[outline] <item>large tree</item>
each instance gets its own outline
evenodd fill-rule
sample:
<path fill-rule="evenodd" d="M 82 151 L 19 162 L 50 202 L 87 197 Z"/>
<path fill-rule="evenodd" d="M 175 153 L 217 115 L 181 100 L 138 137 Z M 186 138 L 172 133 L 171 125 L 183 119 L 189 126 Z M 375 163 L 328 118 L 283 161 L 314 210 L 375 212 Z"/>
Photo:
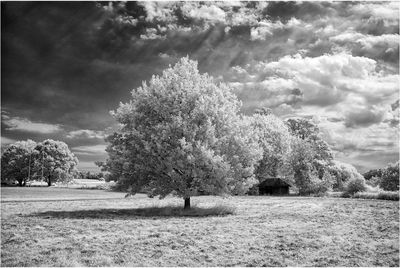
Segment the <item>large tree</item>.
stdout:
<path fill-rule="evenodd" d="M 29 181 L 33 175 L 34 171 L 35 153 L 36 142 L 30 140 L 25 141 L 19 141 L 9 145 L 3 153 L 1 157 L 1 178 L 2 182 L 11 181 L 17 181 L 20 186 L 25 186 L 27 181 Z"/>
<path fill-rule="evenodd" d="M 103 166 L 103 169 L 110 172 L 112 177 L 118 177 L 118 184 L 133 194 L 144 191 L 150 196 L 158 196 L 162 198 L 171 193 L 184 198 L 185 209 L 190 207 L 190 197 L 202 192 L 211 194 L 240 193 L 245 191 L 256 182 L 254 178 L 254 168 L 261 155 L 261 151 L 257 143 L 257 137 L 252 133 L 249 121 L 238 114 L 240 103 L 227 85 L 222 83 L 216 84 L 210 76 L 198 72 L 197 63 L 184 57 L 172 68 L 166 69 L 161 76 L 153 76 L 149 83 L 132 91 L 132 98 L 128 103 L 122 104 L 112 114 L 121 125 L 120 130 L 107 138 L 110 143 L 108 147 L 109 158 Z"/>
<path fill-rule="evenodd" d="M 41 179 L 47 182 L 48 186 L 51 186 L 53 182 L 64 181 L 70 180 L 76 170 L 76 167 L 78 163 L 78 160 L 75 156 L 69 149 L 67 144 L 61 141 L 55 141 L 51 139 L 44 140 L 46 141 L 38 143 L 35 149 L 37 153 L 35 166 L 36 168 L 36 178 Z"/>

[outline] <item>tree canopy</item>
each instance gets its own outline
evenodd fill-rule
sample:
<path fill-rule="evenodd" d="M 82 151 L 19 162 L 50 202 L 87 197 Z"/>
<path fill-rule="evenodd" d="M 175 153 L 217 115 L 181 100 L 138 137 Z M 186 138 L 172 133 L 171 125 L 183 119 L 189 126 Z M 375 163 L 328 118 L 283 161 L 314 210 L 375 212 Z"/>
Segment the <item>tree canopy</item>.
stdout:
<path fill-rule="evenodd" d="M 26 182 L 30 179 L 31 175 L 33 175 L 33 171 L 35 159 L 35 148 L 37 144 L 31 140 L 25 141 L 19 141 L 9 145 L 3 153 L 1 159 L 1 178 L 2 182 L 8 181 L 12 181 L 16 180 L 20 186 L 25 186 Z"/>
<path fill-rule="evenodd" d="M 61 141 L 55 141 L 51 139 L 48 139 L 44 141 L 37 144 L 35 148 L 36 153 L 37 153 L 35 165 L 36 169 L 36 177 L 39 179 L 44 179 L 48 184 L 48 186 L 51 186 L 53 182 L 61 181 L 65 181 L 71 179 L 74 171 L 76 171 L 76 167 L 78 163 L 78 160 L 75 156 L 69 149 L 67 144 Z"/>
<path fill-rule="evenodd" d="M 262 153 L 258 145 L 256 136 L 252 132 L 249 121 L 238 113 L 241 105 L 228 86 L 222 83 L 216 84 L 210 76 L 198 73 L 197 62 L 183 58 L 176 65 L 165 70 L 161 76 L 153 76 L 149 83 L 144 82 L 142 86 L 132 91 L 132 97 L 129 102 L 120 104 L 117 110 L 111 113 L 122 127 L 107 139 L 110 143 L 107 149 L 109 156 L 103 168 L 119 179 L 119 184 L 134 194 L 140 191 L 145 191 L 151 196 L 164 197 L 171 193 L 184 198 L 186 207 L 190 206 L 189 198 L 202 192 L 213 194 L 238 193 L 245 192 L 254 182 L 254 168 Z"/>
<path fill-rule="evenodd" d="M 288 128 L 282 120 L 269 112 L 256 112 L 251 118 L 251 124 L 258 138 L 259 145 L 263 152 L 263 157 L 259 162 L 257 167 L 256 174 L 257 178 L 274 177 L 278 176 L 279 170 L 283 167 L 285 160 L 289 153 L 290 149 L 290 133 Z"/>

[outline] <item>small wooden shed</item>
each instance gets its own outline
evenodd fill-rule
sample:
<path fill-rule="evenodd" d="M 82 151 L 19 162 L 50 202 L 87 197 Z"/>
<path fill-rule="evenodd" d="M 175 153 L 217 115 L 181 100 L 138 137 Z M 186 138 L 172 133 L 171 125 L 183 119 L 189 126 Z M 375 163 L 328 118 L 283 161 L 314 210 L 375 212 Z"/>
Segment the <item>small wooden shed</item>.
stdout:
<path fill-rule="evenodd" d="M 288 195 L 289 193 L 289 187 L 291 187 L 291 185 L 282 179 L 277 177 L 272 177 L 270 178 L 266 178 L 258 185 L 259 189 L 259 194 L 262 195 Z"/>

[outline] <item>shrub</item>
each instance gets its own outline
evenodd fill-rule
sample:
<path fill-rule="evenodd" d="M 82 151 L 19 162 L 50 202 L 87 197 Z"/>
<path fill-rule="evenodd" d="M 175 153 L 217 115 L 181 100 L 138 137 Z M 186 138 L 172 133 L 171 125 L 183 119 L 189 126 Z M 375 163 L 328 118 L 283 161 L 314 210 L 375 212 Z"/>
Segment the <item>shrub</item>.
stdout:
<path fill-rule="evenodd" d="M 361 192 L 366 190 L 365 179 L 361 177 L 359 177 L 357 178 L 352 179 L 346 184 L 345 191 L 345 195 L 353 195 L 358 192 Z"/>
<path fill-rule="evenodd" d="M 376 199 L 389 200 L 398 201 L 399 199 L 399 192 L 393 191 L 381 191 L 379 192 L 358 192 L 353 195 L 354 198 L 371 199 Z"/>
<path fill-rule="evenodd" d="M 250 188 L 249 189 L 247 192 L 248 195 L 259 195 L 259 185 L 258 183 L 254 185 Z"/>
<path fill-rule="evenodd" d="M 397 191 L 382 191 L 378 193 L 378 199 L 391 200 L 393 200 L 398 201 L 399 199 L 399 192 Z"/>

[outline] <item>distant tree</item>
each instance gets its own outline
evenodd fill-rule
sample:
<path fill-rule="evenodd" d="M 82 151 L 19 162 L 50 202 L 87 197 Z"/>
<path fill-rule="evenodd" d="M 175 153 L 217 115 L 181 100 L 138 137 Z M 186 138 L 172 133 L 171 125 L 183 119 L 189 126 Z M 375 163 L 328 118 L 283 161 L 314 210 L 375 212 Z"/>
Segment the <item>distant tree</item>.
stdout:
<path fill-rule="evenodd" d="M 35 148 L 37 155 L 35 164 L 36 170 L 36 174 L 38 179 L 42 179 L 47 182 L 48 186 L 51 186 L 53 182 L 66 181 L 71 179 L 74 172 L 78 163 L 78 159 L 74 155 L 69 149 L 67 144 L 61 141 L 56 141 L 49 139 L 44 141 L 37 144 Z"/>
<path fill-rule="evenodd" d="M 264 107 L 260 109 L 256 109 L 254 112 L 254 114 L 265 115 L 267 116 L 272 114 L 272 110 L 269 108 Z"/>
<path fill-rule="evenodd" d="M 383 168 L 382 175 L 380 185 L 381 188 L 388 191 L 398 191 L 399 189 L 399 160 L 398 162 L 389 164 L 384 170 Z"/>
<path fill-rule="evenodd" d="M 301 118 L 293 118 L 286 121 L 286 122 L 292 135 L 304 141 L 310 145 L 313 152 L 311 162 L 316 170 L 317 170 L 318 176 L 321 180 L 323 178 L 324 174 L 329 168 L 332 164 L 333 156 L 332 152 L 327 142 L 322 139 L 321 134 L 319 127 L 310 120 Z"/>
<path fill-rule="evenodd" d="M 3 153 L 1 157 L 1 178 L 2 182 L 9 181 L 17 181 L 20 186 L 25 186 L 27 181 L 31 179 L 34 174 L 35 152 L 36 142 L 30 140 L 25 141 L 19 141 L 8 146 Z"/>
<path fill-rule="evenodd" d="M 292 137 L 291 142 L 291 150 L 285 162 L 284 169 L 285 175 L 290 182 L 291 180 L 298 190 L 300 195 L 320 194 L 332 188 L 334 183 L 334 179 L 328 171 L 327 173 L 327 167 L 330 162 L 325 162 L 317 157 L 319 153 L 312 143 L 309 142 L 298 137 Z M 320 169 L 322 165 L 325 171 L 321 174 Z"/>
<path fill-rule="evenodd" d="M 298 137 L 303 140 L 314 139 L 319 134 L 319 130 L 318 126 L 314 124 L 311 120 L 302 118 L 291 118 L 286 120 L 286 124 L 288 125 L 289 129 L 294 136 Z"/>
<path fill-rule="evenodd" d="M 374 177 L 382 178 L 380 177 L 382 177 L 383 169 L 372 169 L 367 172 L 363 174 L 364 178 L 367 180 L 369 180 L 373 178 Z"/>
<path fill-rule="evenodd" d="M 290 135 L 288 128 L 282 120 L 270 113 L 255 113 L 251 118 L 251 124 L 258 138 L 258 142 L 263 151 L 263 156 L 257 165 L 256 174 L 256 178 L 269 177 L 276 177 L 284 164 L 284 161 L 290 150 Z"/>
<path fill-rule="evenodd" d="M 341 162 L 340 161 L 334 160 L 332 165 L 329 168 L 329 173 L 330 173 L 334 176 L 335 180 L 334 184 L 333 185 L 333 189 L 341 191 L 345 188 L 347 182 L 351 180 L 360 179 L 362 178 L 362 175 L 358 172 L 356 168 L 350 164 Z"/>
<path fill-rule="evenodd" d="M 301 139 L 297 137 L 293 137 L 291 141 L 291 151 L 286 161 L 286 176 L 290 176 L 292 179 L 292 181 L 298 189 L 300 195 L 304 195 L 309 194 L 312 192 L 313 177 L 316 171 L 313 165 L 312 165 L 314 153 L 312 148 L 310 144 Z"/>
<path fill-rule="evenodd" d="M 142 87 L 133 90 L 130 102 L 123 104 L 112 114 L 121 125 L 121 129 L 108 138 L 110 144 L 107 149 L 110 158 L 102 165 L 104 171 L 110 172 L 112 176 L 118 178 L 118 183 L 133 194 L 146 189 L 149 196 L 158 196 L 162 198 L 171 193 L 184 198 L 185 209 L 190 207 L 190 197 L 203 192 L 214 194 L 240 193 L 246 191 L 254 182 L 254 168 L 262 154 L 248 120 L 238 115 L 240 103 L 237 98 L 224 83 L 217 84 L 206 74 L 199 74 L 196 62 L 183 58 L 172 68 L 165 70 L 161 76 L 153 76 L 149 84 L 143 83 Z"/>

